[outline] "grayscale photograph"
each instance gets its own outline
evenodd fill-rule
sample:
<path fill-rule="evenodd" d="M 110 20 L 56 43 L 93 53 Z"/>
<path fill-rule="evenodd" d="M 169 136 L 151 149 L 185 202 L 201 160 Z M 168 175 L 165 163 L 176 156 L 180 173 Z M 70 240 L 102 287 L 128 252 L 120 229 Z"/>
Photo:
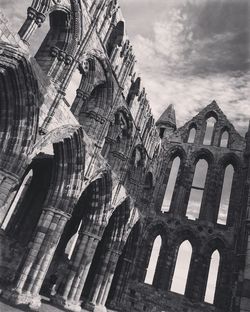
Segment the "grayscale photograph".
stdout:
<path fill-rule="evenodd" d="M 0 312 L 7 312 L 226 312 L 250 312 L 250 0 L 0 0 Z"/>

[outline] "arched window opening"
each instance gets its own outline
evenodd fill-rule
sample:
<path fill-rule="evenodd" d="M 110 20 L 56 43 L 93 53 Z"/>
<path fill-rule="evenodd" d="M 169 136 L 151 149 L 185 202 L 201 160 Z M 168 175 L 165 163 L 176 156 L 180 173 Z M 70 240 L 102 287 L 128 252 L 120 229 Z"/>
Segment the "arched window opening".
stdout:
<path fill-rule="evenodd" d="M 206 130 L 203 142 L 204 145 L 211 145 L 212 143 L 214 130 L 214 126 L 216 122 L 216 119 L 213 117 L 209 117 L 206 121 Z"/>
<path fill-rule="evenodd" d="M 214 303 L 214 299 L 215 295 L 217 281 L 219 269 L 220 261 L 220 255 L 218 251 L 219 250 L 215 250 L 212 255 L 211 258 L 207 283 L 204 301 L 209 303 L 212 304 Z"/>
<path fill-rule="evenodd" d="M 44 72 L 48 74 L 55 59 L 57 57 L 64 53 L 67 47 L 71 42 L 73 33 L 72 33 L 70 25 L 70 14 L 71 13 L 59 10 L 56 10 L 49 14 L 50 27 L 48 32 L 40 47 L 35 55 L 35 58 L 40 66 Z"/>
<path fill-rule="evenodd" d="M 173 160 L 171 169 L 165 193 L 161 211 L 164 212 L 165 212 L 169 211 L 176 182 L 180 166 L 180 157 L 177 157 Z"/>
<path fill-rule="evenodd" d="M 185 240 L 180 246 L 178 252 L 175 268 L 170 291 L 175 292 L 184 295 L 185 293 L 186 286 L 189 270 L 192 254 L 192 246 L 188 240 Z"/>
<path fill-rule="evenodd" d="M 233 179 L 234 173 L 234 169 L 232 165 L 228 165 L 225 170 L 225 171 L 222 190 L 221 195 L 219 211 L 217 221 L 217 223 L 224 225 L 228 224 L 227 223 L 228 210 L 229 206 L 231 192 Z"/>
<path fill-rule="evenodd" d="M 50 29 L 50 25 L 49 18 L 47 17 L 40 28 L 36 32 L 30 39 L 29 45 L 30 47 L 31 55 L 34 56 L 37 52 L 39 48 L 42 44 L 46 37 Z"/>
<path fill-rule="evenodd" d="M 189 132 L 188 140 L 187 143 L 194 143 L 196 134 L 196 130 L 195 127 L 192 127 Z"/>
<path fill-rule="evenodd" d="M 153 245 L 149 262 L 147 270 L 147 273 L 144 282 L 150 285 L 152 285 L 156 269 L 160 251 L 162 243 L 162 240 L 160 235 L 158 235 L 155 240 Z"/>
<path fill-rule="evenodd" d="M 81 221 L 78 227 L 78 229 L 76 233 L 71 237 L 67 244 L 65 249 L 65 253 L 70 261 L 71 258 L 78 239 L 79 235 L 79 231 L 81 227 L 82 223 L 82 221 Z"/>
<path fill-rule="evenodd" d="M 119 125 L 120 130 L 118 134 L 123 137 L 128 137 L 130 133 L 129 132 L 129 124 L 127 119 L 123 112 L 120 111 L 115 114 L 115 123 L 118 127 Z"/>
<path fill-rule="evenodd" d="M 24 179 L 19 188 L 9 209 L 7 215 L 6 215 L 1 227 L 4 231 L 5 230 L 11 218 L 15 212 L 16 209 L 18 205 L 21 201 L 21 198 L 23 198 L 31 182 L 33 175 L 33 170 L 31 169 L 27 174 Z"/>
<path fill-rule="evenodd" d="M 124 23 L 123 21 L 119 21 L 112 31 L 106 45 L 106 48 L 108 56 L 111 57 L 112 54 L 116 46 L 121 46 L 124 34 Z"/>
<path fill-rule="evenodd" d="M 77 68 L 74 72 L 68 85 L 65 92 L 65 98 L 67 102 L 68 106 L 71 106 L 76 96 L 77 90 L 79 87 L 81 82 L 82 76 L 82 75 L 78 69 Z"/>
<path fill-rule="evenodd" d="M 229 134 L 228 131 L 224 131 L 222 134 L 220 142 L 220 147 L 228 147 L 229 138 Z"/>
<path fill-rule="evenodd" d="M 192 184 L 190 195 L 188 203 L 186 216 L 190 219 L 194 220 L 199 217 L 200 210 L 205 186 L 207 172 L 208 168 L 208 164 L 206 160 L 202 159 L 201 159 L 197 162 L 196 166 Z"/>

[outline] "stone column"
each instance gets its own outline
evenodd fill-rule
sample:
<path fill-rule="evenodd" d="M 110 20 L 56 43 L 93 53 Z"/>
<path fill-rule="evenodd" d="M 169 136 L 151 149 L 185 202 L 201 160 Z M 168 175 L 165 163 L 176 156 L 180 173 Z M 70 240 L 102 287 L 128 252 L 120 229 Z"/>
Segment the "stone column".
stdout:
<path fill-rule="evenodd" d="M 95 234 L 85 231 L 80 233 L 78 239 L 74 252 L 72 256 L 72 264 L 64 287 L 60 294 L 53 298 L 52 297 L 52 302 L 57 304 L 68 310 L 73 311 L 81 311 L 81 305 L 80 298 L 91 264 L 97 245 L 101 238 Z"/>
<path fill-rule="evenodd" d="M 45 15 L 36 11 L 34 8 L 30 7 L 29 7 L 27 11 L 27 18 L 26 20 L 20 29 L 18 33 L 22 40 L 27 44 L 31 36 L 37 28 L 41 27 L 41 26 L 45 19 Z"/>
<path fill-rule="evenodd" d="M 247 225 L 247 229 L 248 233 L 247 238 L 247 246 L 245 264 L 244 277 L 243 284 L 242 288 L 243 288 L 241 301 L 240 308 L 240 312 L 250 312 L 250 218 L 248 218 L 247 222 L 246 220 Z"/>
<path fill-rule="evenodd" d="M 194 302 L 200 302 L 204 300 L 205 292 L 206 290 L 207 280 L 209 269 L 211 258 L 207 256 L 203 256 L 201 255 L 196 251 L 197 252 L 193 252 L 190 264 L 189 272 L 186 286 L 185 295 Z"/>
<path fill-rule="evenodd" d="M 105 304 L 107 299 L 113 278 L 116 266 L 121 252 L 116 250 L 111 249 L 107 249 L 107 250 L 103 257 L 99 267 L 96 275 L 95 275 L 89 297 L 90 306 L 92 306 L 92 311 L 97 312 L 106 312 Z"/>
<path fill-rule="evenodd" d="M 15 194 L 15 191 L 13 194 L 12 192 L 15 187 L 19 182 L 19 178 L 17 175 L 5 172 L 1 170 L 0 171 L 0 220 L 0 225 L 2 225 L 7 214 L 8 214 L 8 210 Z"/>
<path fill-rule="evenodd" d="M 122 259 L 121 269 L 118 276 L 119 276 L 115 285 L 114 291 L 114 295 L 109 305 L 113 308 L 116 309 L 116 306 L 119 306 L 122 301 L 123 301 L 126 290 L 127 283 L 130 275 L 131 273 L 131 269 L 133 261 L 129 258 L 126 258 L 126 257 Z"/>
<path fill-rule="evenodd" d="M 44 209 L 40 218 L 35 235 L 30 247 L 23 266 L 21 270 L 15 286 L 13 289 L 4 292 L 3 297 L 16 304 L 27 304 L 31 309 L 36 310 L 41 306 L 41 299 L 39 293 L 41 287 L 50 264 L 62 233 L 69 216 L 62 212 L 49 207 L 48 209 Z"/>

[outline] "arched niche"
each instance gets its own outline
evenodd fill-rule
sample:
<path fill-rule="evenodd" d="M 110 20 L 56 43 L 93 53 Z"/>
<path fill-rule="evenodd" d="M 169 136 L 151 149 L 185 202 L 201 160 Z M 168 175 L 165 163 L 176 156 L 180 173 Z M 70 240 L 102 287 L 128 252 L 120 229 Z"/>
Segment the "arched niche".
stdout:
<path fill-rule="evenodd" d="M 189 271 L 190 264 L 192 256 L 192 247 L 191 243 L 187 240 L 185 240 L 179 247 L 175 264 L 175 267 L 172 281 L 170 291 L 178 293 L 184 295 L 185 293 L 186 287 Z"/>
<path fill-rule="evenodd" d="M 127 239 L 129 232 L 126 233 L 127 226 L 130 221 L 129 219 L 130 215 L 130 200 L 126 199 L 114 210 L 105 229 L 101 239 L 97 246 L 85 284 L 83 289 L 82 298 L 86 302 L 91 302 L 96 305 L 104 306 L 108 297 L 109 291 L 111 286 L 118 260 L 122 253 L 123 248 Z"/>
<path fill-rule="evenodd" d="M 181 161 L 180 157 L 178 156 L 176 156 L 173 161 L 172 164 L 170 174 L 169 173 L 168 181 L 164 197 L 163 203 L 161 209 L 162 212 L 165 212 L 169 211 L 173 195 L 177 179 L 180 167 Z"/>
<path fill-rule="evenodd" d="M 63 62 L 68 65 L 71 61 L 70 57 L 67 55 L 66 51 L 69 45 L 73 45 L 73 33 L 71 25 L 71 15 L 70 11 L 61 9 L 57 9 L 52 11 L 49 16 L 50 26 L 49 30 L 46 36 L 34 57 L 44 72 L 49 76 L 55 77 L 59 68 L 58 62 Z"/>
<path fill-rule="evenodd" d="M 216 290 L 217 280 L 219 271 L 220 263 L 220 254 L 218 250 L 216 250 L 212 253 L 210 261 L 209 270 L 206 287 L 205 296 L 204 301 L 209 303 L 212 304 L 214 303 L 214 299 Z"/>
<path fill-rule="evenodd" d="M 214 114 L 210 115 L 209 114 L 206 120 L 206 128 L 204 137 L 203 142 L 204 145 L 211 145 L 213 144 L 214 128 L 215 124 L 217 121 L 217 116 Z"/>
<path fill-rule="evenodd" d="M 217 220 L 217 223 L 224 225 L 228 224 L 227 223 L 228 210 L 229 208 L 230 198 L 232 186 L 234 174 L 234 168 L 230 163 L 225 169 L 224 173 L 223 182 L 221 193 L 219 209 Z"/>
<path fill-rule="evenodd" d="M 36 227 L 41 214 L 43 205 L 49 190 L 53 159 L 51 155 L 47 157 L 34 159 L 29 168 L 29 170 L 23 179 L 23 181 L 20 186 L 13 203 L 5 220 L 5 230 L 8 236 L 17 240 L 21 245 L 25 245 L 29 241 L 32 234 Z"/>
<path fill-rule="evenodd" d="M 220 142 L 219 146 L 222 147 L 223 147 L 227 148 L 229 145 L 229 134 L 228 130 L 224 130 L 221 135 Z"/>
<path fill-rule="evenodd" d="M 106 50 L 109 57 L 111 57 L 112 54 L 114 50 L 117 46 L 121 46 L 122 44 L 125 29 L 123 21 L 119 21 L 113 29 L 107 41 L 106 46 Z"/>
<path fill-rule="evenodd" d="M 33 171 L 34 170 L 30 169 L 25 176 L 15 195 L 7 214 L 5 217 L 1 226 L 2 229 L 5 230 L 11 218 L 17 211 L 16 211 L 26 193 L 27 192 L 31 182 L 33 175 Z"/>
<path fill-rule="evenodd" d="M 109 294 L 106 307 L 116 309 L 126 296 L 126 291 L 128 284 L 132 277 L 132 272 L 134 265 L 136 255 L 140 238 L 140 233 L 141 225 L 139 220 L 133 227 L 130 233 L 117 264 Z"/>
<path fill-rule="evenodd" d="M 147 272 L 144 281 L 144 283 L 152 285 L 156 269 L 159 256 L 162 243 L 162 239 L 160 235 L 158 235 L 155 239 L 153 245 L 147 269 Z"/>
<path fill-rule="evenodd" d="M 196 130 L 197 131 L 195 126 L 192 126 L 189 131 L 187 142 L 188 143 L 194 143 L 196 134 Z"/>
<path fill-rule="evenodd" d="M 205 188 L 206 179 L 208 168 L 208 162 L 204 159 L 199 159 L 196 164 L 190 193 L 189 198 L 186 214 L 186 216 L 190 219 L 194 219 L 192 220 L 199 218 L 200 211 L 204 192 Z"/>

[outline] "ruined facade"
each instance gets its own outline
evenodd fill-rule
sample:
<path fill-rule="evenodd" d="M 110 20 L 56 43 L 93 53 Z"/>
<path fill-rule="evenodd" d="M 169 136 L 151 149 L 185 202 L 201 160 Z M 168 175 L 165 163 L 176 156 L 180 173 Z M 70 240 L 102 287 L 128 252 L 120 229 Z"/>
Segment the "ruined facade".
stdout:
<path fill-rule="evenodd" d="M 105 311 L 111 309 L 115 311 L 222 312 L 250 312 L 250 129 L 244 138 L 238 133 L 214 101 L 181 128 L 176 127 L 174 107 L 170 105 L 155 124 L 142 82 L 135 72 L 135 57 L 124 28 L 124 21 L 116 0 L 63 0 L 33 0 L 26 19 L 17 35 L 10 32 L 4 15 L 0 16 L 0 166 L 1 279 L 2 298 L 16 305 L 26 305 L 35 310 L 39 309 L 42 295 L 49 297 L 52 304 L 70 311 Z M 185 240 L 189 242 L 192 252 L 183 294 L 177 294 L 172 288 L 178 251 Z M 219 260 L 214 299 L 212 303 L 205 302 L 211 259 L 216 251 Z M 29 42 L 49 20 L 49 32 L 32 58 Z M 157 236 L 161 242 L 151 280 L 148 276 L 150 258 Z M 65 96 L 77 74 L 81 78 L 70 103 Z M 223 193 L 227 168 L 231 169 L 231 182 L 227 195 Z M 211 117 L 214 121 L 213 127 L 207 127 Z M 223 206 L 221 201 L 227 196 L 227 204 Z M 172 178 L 174 167 L 176 176 Z"/>

